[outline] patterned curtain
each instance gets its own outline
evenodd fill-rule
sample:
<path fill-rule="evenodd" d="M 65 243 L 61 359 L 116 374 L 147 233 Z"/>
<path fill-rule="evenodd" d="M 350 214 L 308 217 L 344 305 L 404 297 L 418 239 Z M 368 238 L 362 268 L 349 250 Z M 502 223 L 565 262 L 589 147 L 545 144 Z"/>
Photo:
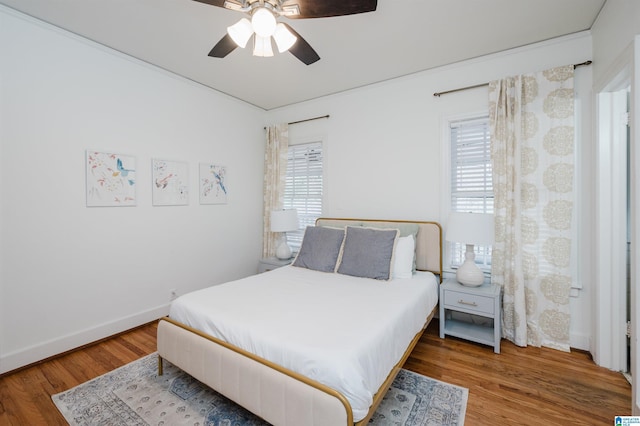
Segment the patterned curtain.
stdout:
<path fill-rule="evenodd" d="M 574 204 L 573 178 L 574 174 L 574 94 L 573 83 L 574 67 L 570 65 L 541 72 L 502 79 L 490 83 L 489 98 L 491 133 L 491 149 L 495 203 L 495 242 L 492 253 L 492 282 L 503 286 L 503 336 L 520 346 L 543 346 L 568 351 L 570 322 L 569 297 L 572 280 L 570 265 L 572 239 L 571 226 Z"/>
<path fill-rule="evenodd" d="M 264 173 L 263 232 L 263 257 L 274 257 L 277 247 L 279 234 L 270 231 L 270 214 L 272 210 L 278 210 L 282 209 L 287 163 L 288 139 L 288 124 L 280 124 L 266 127 L 266 140 Z"/>

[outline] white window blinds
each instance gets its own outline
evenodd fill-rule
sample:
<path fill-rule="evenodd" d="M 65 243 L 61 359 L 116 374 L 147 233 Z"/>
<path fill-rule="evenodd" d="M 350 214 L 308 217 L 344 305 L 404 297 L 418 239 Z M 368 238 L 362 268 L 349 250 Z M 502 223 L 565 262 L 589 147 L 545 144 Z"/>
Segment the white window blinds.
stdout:
<path fill-rule="evenodd" d="M 486 213 L 493 213 L 493 202 L 492 169 L 490 155 L 490 132 L 488 118 L 451 122 L 451 191 L 452 211 Z"/>
<path fill-rule="evenodd" d="M 287 240 L 293 251 L 299 251 L 306 226 L 314 226 L 316 219 L 322 215 L 323 175 L 323 165 L 322 142 L 311 143 L 289 146 L 283 205 L 284 209 L 297 209 L 300 228 L 296 231 L 287 233 Z"/>
<path fill-rule="evenodd" d="M 494 213 L 490 140 L 489 118 L 485 116 L 477 118 L 450 122 L 451 154 L 451 211 L 461 212 Z M 481 268 L 489 270 L 490 266 L 490 247 L 475 246 L 476 262 Z M 461 244 L 452 244 L 451 265 L 455 267 L 461 264 L 464 260 L 465 247 Z"/>

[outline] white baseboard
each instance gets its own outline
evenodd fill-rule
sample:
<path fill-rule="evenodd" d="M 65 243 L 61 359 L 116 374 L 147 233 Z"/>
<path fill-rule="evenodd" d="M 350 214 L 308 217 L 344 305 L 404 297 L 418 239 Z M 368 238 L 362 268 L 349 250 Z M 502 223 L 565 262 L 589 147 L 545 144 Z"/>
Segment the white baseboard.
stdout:
<path fill-rule="evenodd" d="M 585 334 L 571 333 L 570 336 L 570 347 L 581 350 L 590 351 L 590 336 Z"/>
<path fill-rule="evenodd" d="M 50 357 L 125 331 L 167 315 L 169 310 L 169 304 L 165 304 L 149 310 L 102 324 L 95 327 L 79 331 L 79 332 L 53 339 L 21 350 L 6 354 L 0 357 L 0 374 L 14 370 Z"/>

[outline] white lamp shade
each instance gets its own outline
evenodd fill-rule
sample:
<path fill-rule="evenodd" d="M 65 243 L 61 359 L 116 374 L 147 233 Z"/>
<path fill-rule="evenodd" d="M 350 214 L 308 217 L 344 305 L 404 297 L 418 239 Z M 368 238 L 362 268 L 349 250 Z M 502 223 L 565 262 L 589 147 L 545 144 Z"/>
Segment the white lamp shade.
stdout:
<path fill-rule="evenodd" d="M 494 219 L 492 214 L 458 212 L 454 212 L 450 214 L 447 226 L 446 241 L 478 245 L 492 245 L 494 238 Z"/>
<path fill-rule="evenodd" d="M 274 32 L 273 37 L 278 47 L 278 52 L 282 53 L 290 49 L 297 41 L 297 37 L 282 23 L 278 23 Z"/>
<path fill-rule="evenodd" d="M 273 52 L 271 44 L 271 37 L 262 37 L 256 33 L 254 40 L 254 46 L 253 55 L 260 57 L 269 57 L 273 56 Z"/>
<path fill-rule="evenodd" d="M 250 38 L 253 34 L 253 28 L 250 21 L 246 18 L 243 18 L 235 24 L 227 28 L 227 32 L 232 39 L 239 47 L 244 48 Z"/>
<path fill-rule="evenodd" d="M 261 8 L 256 9 L 251 18 L 251 22 L 253 29 L 259 36 L 264 37 L 271 37 L 276 29 L 276 19 L 272 12 L 267 9 L 263 7 L 259 7 Z"/>
<path fill-rule="evenodd" d="M 272 232 L 288 232 L 297 230 L 299 226 L 298 218 L 297 214 L 297 210 L 293 209 L 289 210 L 280 210 L 272 211 L 270 215 L 270 228 Z"/>

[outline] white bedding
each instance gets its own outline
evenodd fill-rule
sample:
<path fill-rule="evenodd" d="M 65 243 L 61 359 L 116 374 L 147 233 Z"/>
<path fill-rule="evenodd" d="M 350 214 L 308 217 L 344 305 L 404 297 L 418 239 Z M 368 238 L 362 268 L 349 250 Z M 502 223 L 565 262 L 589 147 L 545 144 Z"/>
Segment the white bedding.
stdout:
<path fill-rule="evenodd" d="M 273 271 L 193 292 L 180 297 L 171 304 L 169 316 L 174 319 L 324 384 L 342 393 L 350 401 L 356 422 L 366 416 L 375 394 L 393 367 L 401 358 L 412 339 L 422 328 L 428 315 L 438 302 L 438 288 L 436 276 L 428 272 L 418 272 L 411 278 L 384 281 L 316 271 L 288 266 Z"/>

